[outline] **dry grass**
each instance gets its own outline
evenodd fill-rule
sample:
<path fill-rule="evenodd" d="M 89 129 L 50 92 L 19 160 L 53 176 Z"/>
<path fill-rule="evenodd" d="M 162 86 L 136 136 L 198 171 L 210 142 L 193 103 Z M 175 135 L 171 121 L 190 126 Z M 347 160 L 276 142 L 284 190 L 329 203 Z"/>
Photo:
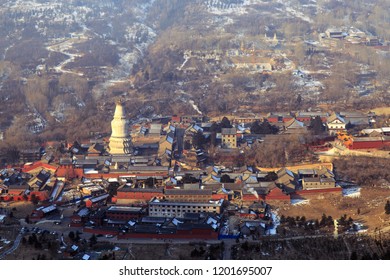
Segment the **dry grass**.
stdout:
<path fill-rule="evenodd" d="M 390 107 L 379 107 L 377 108 L 371 109 L 370 111 L 374 112 L 378 115 L 390 115 Z"/>
<path fill-rule="evenodd" d="M 204 256 L 208 250 L 209 246 L 204 244 L 204 245 L 188 243 L 189 244 L 179 244 L 170 243 L 168 244 L 133 244 L 128 247 L 132 253 L 126 256 L 126 259 L 145 260 L 162 260 L 199 259 L 204 259 Z M 198 257 L 191 257 L 191 252 L 195 249 L 202 251 L 201 247 L 206 252 L 203 255 Z"/>
<path fill-rule="evenodd" d="M 13 202 L 9 204 L 7 208 L 11 209 L 16 219 L 24 219 L 26 216 L 31 214 L 33 210 L 37 208 L 37 206 L 30 202 L 21 201 L 19 202 Z"/>
<path fill-rule="evenodd" d="M 304 164 L 289 166 L 284 167 L 286 168 L 293 172 L 297 172 L 300 169 L 318 169 L 322 167 L 325 167 L 329 169 L 329 170 L 333 170 L 333 164 L 328 162 L 326 162 L 322 163 Z M 258 167 L 260 170 L 268 172 L 275 171 L 275 172 L 281 169 L 281 167 L 274 168 L 270 168 Z"/>
<path fill-rule="evenodd" d="M 344 197 L 332 195 L 324 195 L 320 197 L 310 199 L 310 203 L 306 205 L 289 205 L 285 204 L 275 205 L 278 209 L 279 215 L 290 216 L 294 217 L 299 216 L 304 216 L 308 219 L 321 219 L 322 214 L 326 214 L 327 216 L 331 216 L 336 220 L 345 214 L 349 217 L 351 217 L 356 221 L 360 222 L 367 226 L 369 232 L 374 232 L 375 229 L 390 230 L 390 215 L 385 214 L 384 209 L 386 201 L 390 199 L 390 188 L 377 188 L 361 188 L 361 196 L 357 198 Z M 358 214 L 358 209 L 360 209 L 360 214 Z"/>

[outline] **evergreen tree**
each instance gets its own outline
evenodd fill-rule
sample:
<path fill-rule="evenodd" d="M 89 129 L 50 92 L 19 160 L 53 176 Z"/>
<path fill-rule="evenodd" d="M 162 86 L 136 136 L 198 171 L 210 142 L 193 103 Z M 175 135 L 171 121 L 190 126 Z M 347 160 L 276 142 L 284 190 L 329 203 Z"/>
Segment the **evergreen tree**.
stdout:
<path fill-rule="evenodd" d="M 213 122 L 212 125 L 211 125 L 209 130 L 211 131 L 209 132 L 220 133 L 221 133 L 221 124 L 219 124 L 215 122 Z"/>
<path fill-rule="evenodd" d="M 309 125 L 311 132 L 315 135 L 322 134 L 325 130 L 325 126 L 323 124 L 322 120 L 320 116 L 316 116 L 316 117 L 311 119 L 310 126 Z"/>
<path fill-rule="evenodd" d="M 70 231 L 68 235 L 68 237 L 72 240 L 74 240 L 75 237 L 75 233 L 72 231 Z"/>
<path fill-rule="evenodd" d="M 385 212 L 386 214 L 390 214 L 390 202 L 388 199 L 385 206 Z"/>
<path fill-rule="evenodd" d="M 232 126 L 228 118 L 227 117 L 223 117 L 220 124 L 221 126 L 221 128 L 232 128 Z"/>
<path fill-rule="evenodd" d="M 274 134 L 278 133 L 279 129 L 275 126 L 270 124 L 269 122 L 265 120 L 266 121 L 261 122 L 257 121 L 253 123 L 250 129 L 252 134 Z"/>
<path fill-rule="evenodd" d="M 301 106 L 303 99 L 302 101 L 302 97 L 301 94 L 298 94 L 296 101 L 297 106 L 300 107 L 300 104 Z"/>
<path fill-rule="evenodd" d="M 95 234 L 94 234 L 90 237 L 89 242 L 90 240 L 90 246 L 92 246 L 96 244 L 97 242 L 97 238 Z"/>
<path fill-rule="evenodd" d="M 349 130 L 355 127 L 354 126 L 354 125 L 351 124 L 351 122 L 348 122 L 345 127 L 347 129 L 345 130 Z"/>
<path fill-rule="evenodd" d="M 233 183 L 234 181 L 235 180 L 231 179 L 229 175 L 225 174 L 221 176 L 221 180 L 219 181 L 222 183 Z"/>
<path fill-rule="evenodd" d="M 250 128 L 251 133 L 254 134 L 260 134 L 261 128 L 259 121 L 255 121 L 254 124 L 253 122 Z"/>
<path fill-rule="evenodd" d="M 192 141 L 194 147 L 197 148 L 203 148 L 206 143 L 206 139 L 201 131 L 199 131 L 195 134 L 194 135 Z"/>
<path fill-rule="evenodd" d="M 271 172 L 267 172 L 269 173 L 265 176 L 265 180 L 268 181 L 276 181 L 278 179 L 278 175 L 274 172 L 273 171 Z"/>

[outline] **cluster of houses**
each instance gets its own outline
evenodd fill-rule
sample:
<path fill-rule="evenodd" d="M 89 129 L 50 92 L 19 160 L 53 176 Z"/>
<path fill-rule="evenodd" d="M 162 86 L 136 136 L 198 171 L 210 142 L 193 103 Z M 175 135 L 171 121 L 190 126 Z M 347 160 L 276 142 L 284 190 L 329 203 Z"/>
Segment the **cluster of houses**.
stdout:
<path fill-rule="evenodd" d="M 356 137 L 345 132 L 340 132 L 338 135 L 338 139 L 343 145 L 349 149 L 353 150 L 366 149 L 382 149 L 390 147 L 390 127 L 380 127 L 382 128 L 377 128 L 363 129 L 358 137 Z"/>
<path fill-rule="evenodd" d="M 79 204 L 80 208 L 71 218 L 70 227 L 82 227 L 84 231 L 100 234 L 116 235 L 120 238 L 148 237 L 159 238 L 191 238 L 214 239 L 239 233 L 239 229 L 229 230 L 226 223 L 228 215 L 235 215 L 243 220 L 262 224 L 264 231 L 272 224 L 271 216 L 267 211 L 267 205 L 278 202 L 287 203 L 293 198 L 329 193 L 341 194 L 341 188 L 337 186 L 330 166 L 320 166 L 315 169 L 300 169 L 293 172 L 285 168 L 271 172 L 264 172 L 253 167 L 246 167 L 239 170 L 232 170 L 219 166 L 213 166 L 205 170 L 176 172 L 170 174 L 167 166 L 164 173 L 149 170 L 146 176 L 129 172 L 97 173 L 89 173 L 92 164 L 87 162 L 78 170 L 81 182 L 75 186 L 61 174 L 64 167 L 40 162 L 23 166 L 20 170 L 14 169 L 4 169 L 1 173 L 1 199 L 5 201 L 18 200 L 32 200 L 32 194 L 39 202 L 39 206 L 28 216 L 31 223 L 49 217 L 61 207 L 72 204 Z"/>
<path fill-rule="evenodd" d="M 318 112 L 274 113 L 263 116 L 242 117 L 231 119 L 229 127 L 221 128 L 220 132 L 212 131 L 212 127 L 220 124 L 211 122 L 205 116 L 176 116 L 133 125 L 131 135 L 133 153 L 111 154 L 107 151 L 107 144 L 104 140 L 92 140 L 87 143 L 75 143 L 61 146 L 61 159 L 41 155 L 41 160 L 0 171 L 0 201 L 32 201 L 40 204 L 28 217 L 32 223 L 48 217 L 66 205 L 79 204 L 79 210 L 71 218 L 70 226 L 81 227 L 85 230 L 96 233 L 115 235 L 121 238 L 138 237 L 175 238 L 219 238 L 240 232 L 239 227 L 246 225 L 243 230 L 251 228 L 253 223 L 258 223 L 265 232 L 272 224 L 269 204 L 288 203 L 292 200 L 327 194 L 342 195 L 342 188 L 337 184 L 332 164 L 321 164 L 292 169 L 286 168 L 261 170 L 253 166 L 234 167 L 230 168 L 206 163 L 202 168 L 193 168 L 182 158 L 189 159 L 192 152 L 197 162 L 208 158 L 205 150 L 195 148 L 192 142 L 198 134 L 206 139 L 212 136 L 221 150 L 230 154 L 239 149 L 245 139 L 246 143 L 257 141 L 265 136 L 252 135 L 249 125 L 255 122 L 266 122 L 278 128 L 275 140 L 279 134 L 305 134 L 313 118 L 319 118 L 328 135 L 334 135 L 344 141 L 352 141 L 351 148 L 357 148 L 358 137 L 348 138 L 345 127 L 349 124 L 364 127 L 362 139 L 383 137 L 387 139 L 389 132 L 388 128 L 374 128 L 376 116 L 370 113 L 341 112 L 331 114 Z M 246 222 L 232 228 L 225 222 L 231 214 Z"/>
<path fill-rule="evenodd" d="M 49 199 L 49 192 L 53 186 L 55 179 L 55 172 L 57 167 L 40 161 L 33 164 L 27 164 L 22 168 L 6 168 L 0 171 L 0 200 L 5 201 L 11 201 L 38 200 L 43 201 Z"/>
<path fill-rule="evenodd" d="M 232 154 L 240 148 L 250 146 L 256 142 L 275 141 L 278 135 L 302 135 L 308 133 L 313 119 L 319 117 L 322 123 L 324 133 L 323 138 L 329 135 L 326 141 L 331 141 L 341 134 L 345 134 L 349 128 L 374 129 L 376 125 L 376 114 L 371 112 L 367 113 L 342 111 L 332 113 L 311 111 L 313 112 L 272 112 L 264 116 L 256 115 L 236 117 L 230 119 L 231 125 L 216 131 L 214 126 L 217 122 L 212 122 L 203 116 L 174 116 L 165 123 L 153 121 L 135 125 L 131 128 L 136 156 L 146 155 L 151 156 L 153 148 L 158 154 L 158 164 L 168 166 L 172 159 L 178 159 L 191 166 L 202 166 L 202 163 L 207 162 L 207 152 L 197 147 L 193 142 L 195 134 L 200 134 L 208 141 L 212 140 L 214 146 L 218 148 L 221 155 L 227 150 Z M 255 122 L 261 123 L 266 122 L 277 128 L 276 132 L 269 132 L 264 134 L 254 133 L 251 129 Z M 354 142 L 373 141 L 372 134 L 363 139 L 361 135 L 353 135 Z M 382 137 L 381 145 L 375 145 L 371 148 L 380 148 L 387 145 L 387 134 L 375 136 Z M 355 145 L 346 147 L 353 149 L 365 148 L 369 146 Z M 194 158 L 195 163 L 191 164 Z"/>
<path fill-rule="evenodd" d="M 354 27 L 346 28 L 331 28 L 327 29 L 324 33 L 319 33 L 319 39 L 322 44 L 331 47 L 336 47 L 338 40 L 344 40 L 348 43 L 353 44 L 360 44 L 377 47 L 382 46 L 389 47 L 377 37 L 362 31 Z"/>
<path fill-rule="evenodd" d="M 225 51 L 217 50 L 208 51 L 202 50 L 186 50 L 183 55 L 184 61 L 182 65 L 177 69 L 186 72 L 196 71 L 198 62 L 206 63 L 209 65 L 215 65 L 218 69 L 222 69 L 226 70 L 231 69 L 242 70 L 250 72 L 265 73 L 270 73 L 278 70 L 282 70 L 286 68 L 286 66 L 283 62 L 285 57 L 275 54 L 274 52 L 265 50 L 256 50 L 253 43 L 251 48 L 246 48 L 245 44 L 242 41 L 240 48 L 234 49 L 229 49 Z M 273 47 L 279 44 L 279 40 L 275 36 L 269 40 L 266 36 L 266 40 Z"/>

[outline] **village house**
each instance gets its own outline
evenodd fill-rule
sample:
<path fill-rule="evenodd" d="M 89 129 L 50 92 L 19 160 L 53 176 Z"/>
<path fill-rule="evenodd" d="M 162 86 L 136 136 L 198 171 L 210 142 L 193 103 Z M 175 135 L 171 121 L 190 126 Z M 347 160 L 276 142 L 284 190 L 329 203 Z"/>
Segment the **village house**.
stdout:
<path fill-rule="evenodd" d="M 328 118 L 327 123 L 327 125 L 328 131 L 330 135 L 336 135 L 341 132 L 345 132 L 346 128 L 346 121 L 338 114 L 334 113 Z"/>
<path fill-rule="evenodd" d="M 334 178 L 330 178 L 312 177 L 304 177 L 302 180 L 302 188 L 303 190 L 318 189 L 323 189 L 334 188 L 336 187 L 335 180 Z"/>
<path fill-rule="evenodd" d="M 148 136 L 157 137 L 159 137 L 161 133 L 162 127 L 163 126 L 159 123 L 152 123 L 151 122 L 150 127 L 148 131 Z"/>
<path fill-rule="evenodd" d="M 129 238 L 149 238 L 170 239 L 174 239 L 178 238 L 183 239 L 196 239 L 205 240 L 218 238 L 218 231 L 220 224 L 220 219 L 217 215 L 202 213 L 185 213 L 183 217 L 175 217 L 171 218 L 165 217 L 157 217 L 147 216 L 135 222 L 130 221 L 128 224 L 128 229 L 123 232 L 119 232 L 118 239 Z"/>
<path fill-rule="evenodd" d="M 161 160 L 161 164 L 165 166 L 169 166 L 170 165 L 170 161 L 173 157 L 173 153 L 175 137 L 174 131 L 170 131 L 165 137 L 161 139 L 159 143 L 158 156 Z"/>
<path fill-rule="evenodd" d="M 380 127 L 382 128 L 377 128 L 363 129 L 360 133 L 362 136 L 367 135 L 372 137 L 383 136 L 390 136 L 390 127 Z"/>
<path fill-rule="evenodd" d="M 146 208 L 141 207 L 123 206 L 119 206 L 113 205 L 106 209 L 106 218 L 112 220 L 123 220 L 128 221 L 132 219 L 137 220 L 145 216 L 146 216 Z"/>
<path fill-rule="evenodd" d="M 103 193 L 103 194 L 91 197 L 84 200 L 87 208 L 92 208 L 97 209 L 101 207 L 102 206 L 106 205 L 109 195 L 108 193 Z"/>
<path fill-rule="evenodd" d="M 31 149 L 26 149 L 20 150 L 19 155 L 21 161 L 24 162 L 32 162 L 39 161 L 41 158 L 42 157 L 41 150 L 40 148 L 29 148 Z"/>
<path fill-rule="evenodd" d="M 347 146 L 348 148 L 353 150 L 356 149 L 380 149 L 386 146 L 390 148 L 390 136 L 370 136 L 368 137 L 349 137 L 350 141 Z"/>
<path fill-rule="evenodd" d="M 149 201 L 154 198 L 162 199 L 163 197 L 163 189 L 149 188 L 133 188 L 133 187 L 126 184 L 118 188 L 116 197 L 115 198 L 116 204 L 119 205 L 134 204 L 141 203 L 145 204 Z"/>
<path fill-rule="evenodd" d="M 263 117 L 254 115 L 252 116 L 244 116 L 234 117 L 233 122 L 236 124 L 249 124 L 253 123 L 257 121 L 263 121 Z"/>
<path fill-rule="evenodd" d="M 358 112 L 353 112 L 341 111 L 340 113 L 339 111 L 339 116 L 343 118 L 346 124 L 357 125 L 361 125 L 368 126 L 369 124 L 370 117 L 366 114 Z"/>
<path fill-rule="evenodd" d="M 269 123 L 273 124 L 280 123 L 284 123 L 289 121 L 293 119 L 295 117 L 290 113 L 292 112 L 272 112 L 268 114 L 267 114 L 266 118 Z"/>
<path fill-rule="evenodd" d="M 340 39 L 342 39 L 347 36 L 347 33 L 342 30 L 343 29 L 330 28 L 325 31 L 325 35 L 329 38 Z"/>
<path fill-rule="evenodd" d="M 318 116 L 320 117 L 323 123 L 327 123 L 326 122 L 329 116 L 329 114 L 325 112 L 303 112 L 301 111 L 296 114 L 296 119 L 301 122 L 306 123 L 304 124 L 309 125 L 312 119 L 313 119 Z"/>
<path fill-rule="evenodd" d="M 297 186 L 298 186 L 298 176 L 287 168 L 281 168 L 281 169 L 277 171 L 278 180 L 277 178 L 276 183 L 276 184 L 282 188 L 286 193 L 290 193 L 295 191 Z"/>
<path fill-rule="evenodd" d="M 94 143 L 88 148 L 87 153 L 88 156 L 101 156 L 106 152 L 106 148 L 104 144 L 102 143 Z"/>
<path fill-rule="evenodd" d="M 80 227 L 84 226 L 87 221 L 88 223 L 88 220 L 91 210 L 85 207 L 81 208 L 69 218 L 71 219 L 69 226 L 70 224 L 70 227 Z"/>
<path fill-rule="evenodd" d="M 230 60 L 233 66 L 237 69 L 241 69 L 248 70 L 254 72 L 272 72 L 274 63 L 271 58 L 267 58 L 261 57 L 254 55 L 249 55 L 247 56 L 240 56 L 230 57 Z"/>
<path fill-rule="evenodd" d="M 181 123 L 184 124 L 202 123 L 203 122 L 206 120 L 206 117 L 202 115 L 184 115 L 180 117 L 181 119 Z"/>
<path fill-rule="evenodd" d="M 307 132 L 307 128 L 304 123 L 297 120 L 297 119 L 294 118 L 284 123 L 283 128 L 284 131 L 282 132 L 285 134 L 304 134 Z"/>
<path fill-rule="evenodd" d="M 336 186 L 336 182 L 334 178 L 334 173 L 330 170 L 325 167 L 321 167 L 320 169 L 299 169 L 298 171 L 298 175 L 299 179 L 301 182 L 302 188 L 303 190 L 318 189 L 324 189 L 335 188 Z"/>
<path fill-rule="evenodd" d="M 237 129 L 235 128 L 223 128 L 221 132 L 222 140 L 222 148 L 234 149 L 237 148 Z"/>
<path fill-rule="evenodd" d="M 376 36 L 367 36 L 366 39 L 366 45 L 369 46 L 380 46 L 381 44 L 379 38 Z"/>
<path fill-rule="evenodd" d="M 56 205 L 52 204 L 52 205 L 45 206 L 41 206 L 34 210 L 32 212 L 29 218 L 31 222 L 36 222 L 49 215 L 57 211 L 57 209 Z"/>

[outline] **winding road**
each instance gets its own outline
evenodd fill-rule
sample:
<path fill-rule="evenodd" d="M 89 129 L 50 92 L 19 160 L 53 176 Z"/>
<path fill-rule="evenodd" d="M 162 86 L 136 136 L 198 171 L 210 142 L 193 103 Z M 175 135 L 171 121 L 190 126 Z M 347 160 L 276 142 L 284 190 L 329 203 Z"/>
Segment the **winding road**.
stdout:
<path fill-rule="evenodd" d="M 10 248 L 4 252 L 0 254 L 0 259 L 2 259 L 6 256 L 14 252 L 18 247 L 19 246 L 22 239 L 23 235 L 22 233 L 19 233 L 14 242 L 11 248 Z"/>

